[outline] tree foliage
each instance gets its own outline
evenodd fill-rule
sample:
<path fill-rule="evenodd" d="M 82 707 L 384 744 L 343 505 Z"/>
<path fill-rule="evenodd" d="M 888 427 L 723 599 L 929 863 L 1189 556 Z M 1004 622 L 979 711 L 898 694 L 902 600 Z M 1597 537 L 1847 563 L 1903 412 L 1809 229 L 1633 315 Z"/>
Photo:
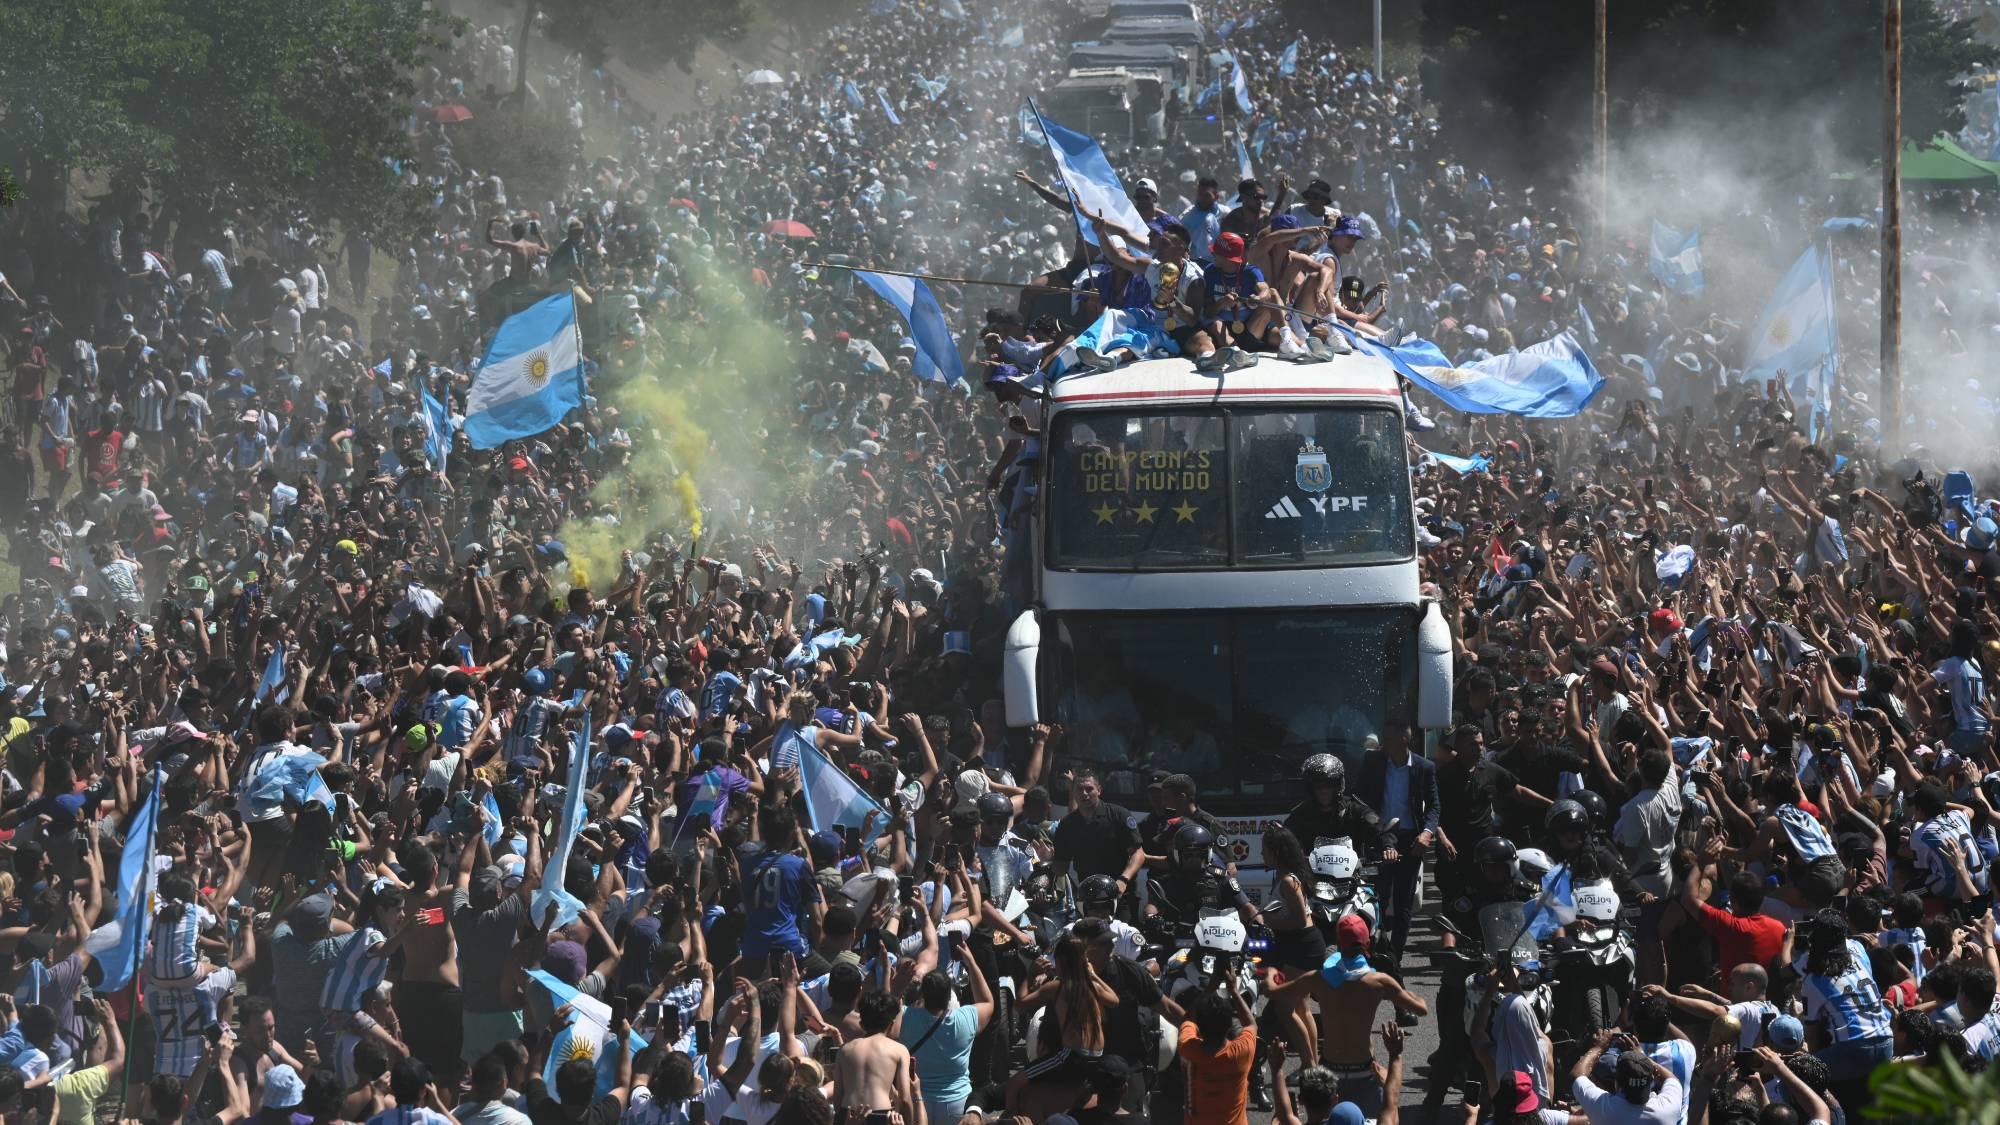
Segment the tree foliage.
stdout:
<path fill-rule="evenodd" d="M 404 127 L 416 89 L 411 77 L 458 25 L 418 0 L 69 0 L 60 4 L 0 4 L 0 41 L 36 46 L 12 52 L 0 74 L 0 137 L 34 183 L 41 174 L 81 169 L 152 190 L 190 214 L 231 207 L 300 208 L 386 234 L 405 229 L 420 214 L 419 201 L 398 184 L 391 164 L 413 154 Z"/>
<path fill-rule="evenodd" d="M 1762 147 L 1772 167 L 1819 173 L 1866 163 L 1880 155 L 1881 0 L 1617 0 L 1608 6 L 1608 74 L 1614 138 L 1644 137 L 1647 128 L 1677 127 L 1703 134 L 1716 144 L 1751 143 Z M 1594 0 L 1426 0 L 1422 33 L 1425 90 L 1442 104 L 1442 123 L 1460 146 L 1498 163 L 1546 170 L 1571 164 L 1590 144 Z M 1974 41 L 1969 23 L 1947 20 L 1933 0 L 1904 0 L 1904 135 L 1921 139 L 1962 126 L 1966 76 L 2000 62 L 2000 52 Z"/>

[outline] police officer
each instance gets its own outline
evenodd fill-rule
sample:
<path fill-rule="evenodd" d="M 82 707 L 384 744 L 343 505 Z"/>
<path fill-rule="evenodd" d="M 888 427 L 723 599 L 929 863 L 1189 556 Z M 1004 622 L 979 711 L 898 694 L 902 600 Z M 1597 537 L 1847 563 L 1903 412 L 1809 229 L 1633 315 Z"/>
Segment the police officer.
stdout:
<path fill-rule="evenodd" d="M 1496 835 L 1480 840 L 1472 851 L 1473 875 L 1458 897 L 1443 904 L 1446 917 L 1457 930 L 1478 940 L 1482 936 L 1478 917 L 1481 910 L 1496 903 L 1526 902 L 1539 894 L 1539 888 L 1519 875 L 1517 864 L 1518 850 L 1512 840 Z M 1446 968 L 1442 976 L 1438 996 L 1440 1047 L 1430 1061 L 1436 1075 L 1424 1104 L 1436 1108 L 1449 1086 L 1456 1084 L 1466 1091 L 1468 1100 L 1477 1100 L 1481 1083 L 1465 1021 L 1467 975 L 1484 967 L 1466 963 Z M 1489 959 L 1505 951 L 1487 950 Z"/>
<path fill-rule="evenodd" d="M 1117 956 L 1137 960 L 1143 952 L 1145 942 L 1140 931 L 1128 923 L 1113 917 L 1121 894 L 1119 880 L 1110 875 L 1098 874 L 1087 877 L 1078 888 L 1077 896 L 1083 917 L 1102 920 L 1113 944 L 1112 952 Z M 1063 931 L 1065 935 L 1075 927 L 1073 923 Z"/>
<path fill-rule="evenodd" d="M 1365 802 L 1346 791 L 1345 764 L 1335 755 L 1322 753 L 1308 757 L 1302 768 L 1302 779 L 1309 791 L 1309 796 L 1288 815 L 1284 826 L 1309 850 L 1318 839 L 1349 838 L 1359 854 L 1390 860 L 1396 859 L 1396 833 L 1384 827 L 1375 811 Z"/>
<path fill-rule="evenodd" d="M 1257 922 L 1261 918 L 1231 874 L 1213 860 L 1214 835 L 1202 824 L 1188 822 L 1175 829 L 1170 838 L 1171 852 L 1163 869 L 1156 871 L 1151 883 L 1150 911 L 1173 923 L 1192 925 L 1199 917 L 1202 909 L 1235 909 L 1249 922 Z"/>
<path fill-rule="evenodd" d="M 1569 866 L 1576 885 L 1607 878 L 1622 901 L 1633 903 L 1649 902 L 1652 897 L 1635 884 L 1623 859 L 1601 839 L 1597 832 L 1609 810 L 1602 797 L 1589 790 L 1580 790 L 1570 798 L 1555 802 L 1544 815 L 1545 849 L 1554 864 Z"/>

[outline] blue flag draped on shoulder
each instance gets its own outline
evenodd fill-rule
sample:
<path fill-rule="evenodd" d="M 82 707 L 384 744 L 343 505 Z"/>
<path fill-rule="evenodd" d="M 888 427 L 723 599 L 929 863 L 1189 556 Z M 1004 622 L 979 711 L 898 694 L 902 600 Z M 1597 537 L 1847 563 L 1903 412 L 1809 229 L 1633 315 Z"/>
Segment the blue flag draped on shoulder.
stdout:
<path fill-rule="evenodd" d="M 951 383 L 965 378 L 964 365 L 940 305 L 923 279 L 868 271 L 856 271 L 856 276 L 896 309 L 903 319 L 916 346 L 912 368 L 917 376 L 928 381 Z"/>
<path fill-rule="evenodd" d="M 588 712 L 584 712 L 575 738 L 572 744 L 564 782 L 565 786 L 554 848 L 545 862 L 541 887 L 533 893 L 531 904 L 531 918 L 539 925 L 550 902 L 558 905 L 555 924 L 561 926 L 576 920 L 584 905 L 564 888 L 563 883 L 574 841 L 583 825 L 583 811 L 592 733 Z"/>
<path fill-rule="evenodd" d="M 1682 233 L 1654 219 L 1652 226 L 1649 253 L 1649 269 L 1652 275 L 1672 292 L 1686 296 L 1700 294 L 1705 287 L 1699 247 L 1700 231 Z"/>
<path fill-rule="evenodd" d="M 1295 40 L 1279 55 L 1279 73 L 1284 76 L 1290 76 L 1295 74 L 1301 46 L 1301 40 Z"/>
<path fill-rule="evenodd" d="M 1823 247 L 1816 244 L 1807 249 L 1782 278 L 1750 336 L 1743 379 L 1766 382 L 1782 370 L 1787 373 L 1795 401 L 1822 403 L 1826 381 L 1821 377 L 1834 356 L 1835 340 L 1831 308 L 1832 284 L 1830 265 Z"/>
<path fill-rule="evenodd" d="M 1082 236 L 1089 245 L 1098 245 L 1086 213 L 1102 214 L 1113 223 L 1131 231 L 1143 233 L 1147 226 L 1098 143 L 1086 135 L 1071 130 L 1044 115 L 1031 103 L 1073 207 Z M 1130 248 L 1143 257 L 1147 250 L 1142 246 Z"/>
<path fill-rule="evenodd" d="M 314 752 L 294 752 L 276 756 L 245 781 L 241 799 L 245 805 L 271 807 L 279 806 L 288 798 L 294 802 L 304 803 L 313 792 L 313 784 L 319 770 L 328 760 Z"/>
<path fill-rule="evenodd" d="M 890 814 L 839 766 L 817 751 L 807 750 L 801 753 L 800 780 L 813 832 L 832 830 L 837 826 L 860 828 L 873 816 L 872 831 L 878 833 L 889 824 Z"/>
<path fill-rule="evenodd" d="M 611 1013 L 607 1003 L 580 991 L 541 969 L 531 969 L 525 975 L 547 993 L 552 1010 L 568 1006 L 573 1014 L 567 1025 L 558 1030 L 551 1042 L 542 1080 L 553 1090 L 557 1070 L 566 1063 L 578 1059 L 589 1059 L 596 1067 L 597 1083 L 593 1097 L 604 1097 L 614 1088 L 616 1075 L 616 1055 L 604 1049 L 610 1034 Z M 649 1044 L 634 1031 L 629 1038 L 628 1050 L 634 1057 Z"/>
<path fill-rule="evenodd" d="M 1577 415 L 1603 386 L 1605 381 L 1569 332 L 1517 352 L 1498 355 L 1464 367 L 1453 366 L 1431 342 L 1419 339 L 1393 347 L 1352 335 L 1362 350 L 1388 360 L 1398 371 L 1454 408 L 1467 413 L 1512 415 L 1530 417 L 1569 417 Z"/>
<path fill-rule="evenodd" d="M 93 987 L 100 996 L 115 993 L 133 981 L 143 955 L 152 914 L 151 903 L 156 877 L 154 867 L 155 835 L 162 779 L 159 771 L 153 771 L 151 792 L 127 825 L 118 875 L 118 901 L 113 920 L 91 932 L 84 946 L 100 964 L 103 980 Z"/>
<path fill-rule="evenodd" d="M 555 426 L 571 410 L 581 406 L 585 392 L 581 347 L 573 291 L 566 291 L 547 298 L 506 319 L 497 331 L 469 391 L 463 428 L 475 449 L 490 449 L 516 439 L 537 435 Z"/>

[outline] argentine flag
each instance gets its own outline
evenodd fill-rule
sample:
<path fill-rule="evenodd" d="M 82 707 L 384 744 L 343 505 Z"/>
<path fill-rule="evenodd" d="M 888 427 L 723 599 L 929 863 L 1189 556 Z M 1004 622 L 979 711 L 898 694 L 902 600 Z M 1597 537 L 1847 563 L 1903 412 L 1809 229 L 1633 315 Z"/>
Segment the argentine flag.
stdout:
<path fill-rule="evenodd" d="M 841 768 L 816 750 L 801 753 L 801 783 L 813 832 L 833 830 L 838 826 L 861 828 L 873 814 L 873 831 L 879 832 L 889 824 L 890 814 Z"/>
<path fill-rule="evenodd" d="M 566 291 L 547 298 L 508 318 L 496 332 L 468 395 L 463 427 L 475 449 L 492 449 L 511 440 L 533 436 L 552 428 L 571 410 L 581 406 L 585 391 L 580 338 L 573 291 Z"/>
<path fill-rule="evenodd" d="M 1114 224 L 1134 232 L 1144 232 L 1147 226 L 1097 142 L 1048 118 L 1030 102 L 1073 206 L 1082 238 L 1091 245 L 1098 245 L 1086 213 L 1102 214 Z M 1147 257 L 1146 247 L 1129 248 L 1138 256 Z"/>
<path fill-rule="evenodd" d="M 443 402 L 426 387 L 420 389 L 426 453 L 436 473 L 442 475 L 446 473 L 451 431 L 450 416 Z"/>
<path fill-rule="evenodd" d="M 558 904 L 555 925 L 562 926 L 574 921 L 582 911 L 584 905 L 566 890 L 563 884 L 574 842 L 583 826 L 583 811 L 592 736 L 589 713 L 584 711 L 571 749 L 564 782 L 563 803 L 560 813 L 554 849 L 545 862 L 541 886 L 531 897 L 531 916 L 538 924 L 551 901 Z"/>
<path fill-rule="evenodd" d="M 1684 234 L 1654 219 L 1652 224 L 1649 254 L 1649 269 L 1652 275 L 1672 292 L 1686 296 L 1700 294 L 1705 287 L 1699 245 L 1699 230 Z"/>
<path fill-rule="evenodd" d="M 317 803 L 331 811 L 335 809 L 335 796 L 318 769 L 314 769 L 307 779 L 301 803 Z"/>
<path fill-rule="evenodd" d="M 118 877 L 119 900 L 112 920 L 94 930 L 85 941 L 85 949 L 97 959 L 104 979 L 94 987 L 99 996 L 113 994 L 133 981 L 145 948 L 157 875 L 153 861 L 162 776 L 158 770 L 153 772 L 151 793 L 126 827 Z"/>
<path fill-rule="evenodd" d="M 1554 936 L 1557 930 L 1575 920 L 1577 911 L 1572 873 L 1568 865 L 1564 863 L 1543 876 L 1541 894 L 1528 906 L 1527 921 L 1529 933 L 1538 941 L 1545 941 Z"/>
<path fill-rule="evenodd" d="M 327 764 L 327 759 L 314 752 L 293 752 L 279 755 L 266 764 L 246 782 L 242 792 L 244 804 L 274 807 L 284 802 L 286 798 L 301 804 L 314 796 L 314 785 L 319 769 Z"/>
<path fill-rule="evenodd" d="M 274 646 L 272 653 L 268 658 L 252 703 L 260 705 L 268 699 L 277 703 L 284 703 L 284 696 L 277 694 L 278 690 L 284 683 L 284 666 L 286 658 L 286 646 L 281 642 Z"/>
<path fill-rule="evenodd" d="M 1490 469 L 1490 458 L 1484 455 L 1477 455 L 1466 457 L 1426 450 L 1425 455 L 1439 464 L 1461 475 L 1486 472 Z"/>
<path fill-rule="evenodd" d="M 605 1041 L 610 1035 L 610 1009 L 604 1001 L 580 992 L 544 970 L 534 969 L 527 972 L 527 977 L 547 993 L 552 1011 L 568 1005 L 573 1014 L 567 1026 L 560 1029 L 551 1041 L 543 1078 L 548 1087 L 554 1090 L 556 1072 L 563 1064 L 576 1059 L 590 1059 L 597 1069 L 597 1085 L 593 1097 L 604 1097 L 613 1087 L 616 1071 L 616 1057 L 605 1050 Z M 634 1031 L 627 1042 L 630 1054 L 635 1057 L 648 1043 Z"/>
<path fill-rule="evenodd" d="M 920 378 L 932 382 L 954 383 L 965 378 L 964 365 L 942 309 L 925 281 L 919 278 L 856 270 L 856 276 L 899 312 L 908 328 L 917 350 L 912 364 L 914 373 Z"/>
<path fill-rule="evenodd" d="M 1795 401 L 1824 404 L 1827 384 L 1821 373 L 1831 362 L 1835 350 L 1830 263 L 1822 247 L 1815 244 L 1802 255 L 1782 278 L 1750 336 L 1743 379 L 1767 382 L 1781 369 L 1787 372 Z"/>
<path fill-rule="evenodd" d="M 891 126 L 900 126 L 902 122 L 884 92 L 878 87 L 876 91 L 879 104 Z"/>
<path fill-rule="evenodd" d="M 1291 76 L 1297 71 L 1297 63 L 1302 41 L 1295 39 L 1290 45 L 1286 47 L 1279 57 L 1279 73 L 1284 76 Z"/>
<path fill-rule="evenodd" d="M 1023 24 L 1017 23 L 999 38 L 999 45 L 1004 48 L 1018 48 L 1023 46 L 1025 41 L 1025 30 Z"/>
<path fill-rule="evenodd" d="M 1386 359 L 1399 371 L 1459 411 L 1477 414 L 1508 414 L 1527 417 L 1570 417 L 1578 414 L 1604 385 L 1604 380 L 1576 340 L 1567 332 L 1517 352 L 1501 354 L 1464 367 L 1452 367 L 1433 343 L 1420 339 L 1392 347 L 1351 334 L 1362 350 Z"/>

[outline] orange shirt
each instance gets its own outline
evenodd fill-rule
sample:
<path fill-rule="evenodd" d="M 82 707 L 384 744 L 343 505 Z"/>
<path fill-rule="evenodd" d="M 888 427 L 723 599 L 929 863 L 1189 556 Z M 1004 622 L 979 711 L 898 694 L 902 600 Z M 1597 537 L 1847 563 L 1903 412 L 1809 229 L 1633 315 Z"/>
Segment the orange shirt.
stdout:
<path fill-rule="evenodd" d="M 1249 1078 L 1255 1063 L 1257 1038 L 1254 1026 L 1244 1028 L 1219 1050 L 1213 1050 L 1201 1040 L 1195 1023 L 1185 1021 L 1181 1028 L 1178 1052 L 1188 1072 L 1186 1125 L 1248 1125 L 1247 1102 Z"/>

